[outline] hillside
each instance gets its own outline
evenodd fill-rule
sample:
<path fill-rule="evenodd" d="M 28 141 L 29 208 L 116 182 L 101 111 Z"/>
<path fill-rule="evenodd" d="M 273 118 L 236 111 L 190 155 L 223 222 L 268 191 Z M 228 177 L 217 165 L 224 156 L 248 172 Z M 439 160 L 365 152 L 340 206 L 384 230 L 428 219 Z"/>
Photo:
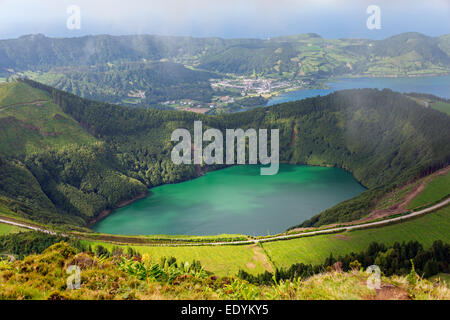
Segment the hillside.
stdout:
<path fill-rule="evenodd" d="M 101 163 L 102 159 L 96 157 L 96 151 L 106 157 L 104 144 L 90 134 L 76 121 L 69 115 L 63 112 L 59 106 L 55 104 L 50 93 L 30 87 L 24 83 L 0 83 L 0 203 L 6 204 L 11 214 L 52 224 L 64 222 L 70 224 L 84 224 L 80 218 L 92 217 L 108 204 L 108 200 L 114 203 L 127 199 L 130 195 L 121 198 L 113 195 L 115 191 L 110 189 L 107 195 L 98 192 L 102 185 L 111 187 L 118 183 L 131 194 L 146 192 L 142 184 L 121 174 L 112 166 L 111 161 Z M 56 183 L 52 176 L 58 172 L 39 170 L 35 167 L 42 165 L 44 168 L 53 163 L 57 166 L 62 157 L 68 165 L 59 174 L 64 178 Z M 89 173 L 93 176 L 85 176 L 85 183 L 95 178 L 95 184 L 88 187 L 79 185 L 77 181 L 72 179 L 72 172 L 74 167 L 81 169 L 84 175 Z M 88 188 L 97 189 L 96 193 L 88 192 Z M 85 197 L 90 198 L 85 205 Z M 76 190 L 72 185 L 78 185 Z"/>
<path fill-rule="evenodd" d="M 406 182 L 448 165 L 450 158 L 448 143 L 450 136 L 449 117 L 435 110 L 424 108 L 411 98 L 388 90 L 348 90 L 329 95 L 236 114 L 207 116 L 186 112 L 141 110 L 86 100 L 29 80 L 5 84 L 4 102 L 13 103 L 18 99 L 29 102 L 38 97 L 49 100 L 54 112 L 59 112 L 73 123 L 73 130 L 80 130 L 73 137 L 86 137 L 86 141 L 77 138 L 78 144 L 68 141 L 57 144 L 54 137 L 37 134 L 34 130 L 34 136 L 22 135 L 19 142 L 15 142 L 11 136 L 5 135 L 5 143 L 28 146 L 36 145 L 35 136 L 39 137 L 39 150 L 22 148 L 20 153 L 10 148 L 4 149 L 0 185 L 0 194 L 10 215 L 43 222 L 63 223 L 67 225 L 85 226 L 102 212 L 115 207 L 122 202 L 145 194 L 148 187 L 195 178 L 200 173 L 192 166 L 174 166 L 169 157 L 171 148 L 170 135 L 175 128 L 185 127 L 192 130 L 194 120 L 202 120 L 204 125 L 220 129 L 231 128 L 280 128 L 280 156 L 282 161 L 299 164 L 328 165 L 345 168 L 370 189 L 357 197 L 342 203 L 305 223 L 304 226 L 316 226 L 330 223 L 355 220 L 369 213 L 375 200 Z M 56 126 L 53 113 L 29 104 L 26 109 L 7 109 L 17 118 L 34 126 L 45 124 Z M 33 114 L 32 119 L 27 119 L 27 114 Z M 28 127 L 20 132 L 29 132 Z"/>
<path fill-rule="evenodd" d="M 200 68 L 222 72 L 231 72 L 239 74 L 252 74 L 289 77 L 299 77 L 311 75 L 325 76 L 349 74 L 374 76 L 405 75 L 447 72 L 450 61 L 450 57 L 445 48 L 448 48 L 448 37 L 434 38 L 417 33 L 407 33 L 377 41 L 362 39 L 341 39 L 337 40 L 325 39 L 313 34 L 276 38 L 265 41 L 261 41 L 250 45 L 243 43 L 227 48 L 214 55 L 205 56 L 200 62 Z"/>
<path fill-rule="evenodd" d="M 73 118 L 66 114 L 53 102 L 50 94 L 30 87 L 22 83 L 4 83 L 0 85 L 0 154 L 11 156 L 20 156 L 33 153 L 48 147 L 61 147 L 72 144 L 83 145 L 89 145 L 95 143 L 96 139 L 86 132 Z"/>
<path fill-rule="evenodd" d="M 146 35 L 115 36 L 103 35 L 74 38 L 50 38 L 41 34 L 24 36 L 17 39 L 0 40 L 0 77 L 25 76 L 86 98 L 135 106 L 161 108 L 163 102 L 188 99 L 206 106 L 216 98 L 235 94 L 238 98 L 241 92 L 213 90 L 208 79 L 235 79 L 242 76 L 250 78 L 277 79 L 289 82 L 294 87 L 303 80 L 308 82 L 331 77 L 354 76 L 384 77 L 393 76 L 412 76 L 446 74 L 450 73 L 450 36 L 432 37 L 417 33 L 405 33 L 382 40 L 354 39 L 325 39 L 315 34 L 307 34 L 263 40 L 259 39 L 236 39 L 173 37 Z"/>
<path fill-rule="evenodd" d="M 347 272 L 337 271 L 324 273 L 305 279 L 300 278 L 292 281 L 281 281 L 277 284 L 269 286 L 254 285 L 234 277 L 217 277 L 207 272 L 197 263 L 188 264 L 172 259 L 154 261 L 147 255 L 121 254 L 108 258 L 94 255 L 81 249 L 76 249 L 63 242 L 50 246 L 42 254 L 29 256 L 22 260 L 11 262 L 1 261 L 0 266 L 0 277 L 2 284 L 0 291 L 0 299 L 48 299 L 52 300 L 73 299 L 188 299 L 243 299 L 247 300 L 266 299 L 358 299 L 418 299 L 450 299 L 450 291 L 444 284 L 432 283 L 415 275 L 404 277 L 399 276 L 383 277 L 380 290 L 369 289 L 366 284 L 368 274 L 358 270 Z M 68 290 L 66 282 L 67 277 L 66 266 L 77 264 L 81 270 L 81 281 L 79 290 Z"/>
<path fill-rule="evenodd" d="M 267 40 L 251 39 L 236 39 L 173 37 L 146 35 L 114 36 L 104 35 L 75 38 L 50 38 L 40 34 L 24 36 L 14 39 L 0 41 L 0 68 L 4 71 L 11 68 L 17 71 L 49 71 L 52 67 L 102 65 L 113 63 L 148 60 L 155 61 L 166 59 L 181 63 L 199 64 L 200 68 L 228 73 L 245 74 L 276 74 L 307 75 L 313 73 L 329 74 L 358 72 L 363 73 L 372 68 L 383 65 L 386 70 L 392 65 L 397 66 L 398 70 L 390 70 L 394 72 L 408 73 L 436 69 L 435 72 L 447 70 L 450 64 L 448 35 L 438 38 L 416 33 L 404 33 L 384 40 L 348 39 L 324 39 L 317 35 L 311 34 L 275 38 Z M 383 62 L 387 58 L 391 60 Z"/>
<path fill-rule="evenodd" d="M 35 73 L 27 73 L 31 78 L 35 78 L 52 86 L 85 98 L 99 100 L 107 102 L 141 106 L 155 105 L 170 100 L 188 99 L 207 103 L 212 100 L 215 93 L 210 85 L 209 79 L 219 78 L 215 73 L 191 70 L 178 63 L 164 62 L 148 62 L 150 63 L 140 62 L 102 65 L 94 67 L 74 67 L 54 68 L 48 73 L 42 75 Z"/>

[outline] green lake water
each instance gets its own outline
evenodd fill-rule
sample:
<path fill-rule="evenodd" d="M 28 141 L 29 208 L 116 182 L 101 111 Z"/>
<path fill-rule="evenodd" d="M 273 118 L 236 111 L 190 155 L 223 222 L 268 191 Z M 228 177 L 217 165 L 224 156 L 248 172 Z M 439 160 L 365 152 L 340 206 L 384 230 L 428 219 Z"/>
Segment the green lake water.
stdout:
<path fill-rule="evenodd" d="M 210 235 L 226 233 L 256 235 L 263 235 L 279 233 L 344 200 L 354 197 L 365 190 L 347 171 L 335 168 L 281 164 L 278 175 L 268 176 L 260 176 L 260 166 L 254 165 L 235 166 L 212 172 L 193 180 L 177 184 L 165 185 L 150 189 L 147 197 L 115 211 L 103 220 L 93 226 L 93 230 L 104 233 L 138 235 L 154 234 L 187 235 Z"/>

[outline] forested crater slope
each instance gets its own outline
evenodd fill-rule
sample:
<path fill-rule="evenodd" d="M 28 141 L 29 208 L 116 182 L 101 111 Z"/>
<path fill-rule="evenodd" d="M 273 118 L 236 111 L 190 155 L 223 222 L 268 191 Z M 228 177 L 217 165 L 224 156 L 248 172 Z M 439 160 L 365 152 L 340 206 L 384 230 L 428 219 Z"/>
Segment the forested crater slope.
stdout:
<path fill-rule="evenodd" d="M 16 85 L 31 87 L 47 96 L 60 110 L 61 115 L 74 120 L 82 130 L 81 135 L 88 140 L 81 143 L 52 143 L 49 135 L 41 142 L 37 150 L 11 153 L 8 149 L 0 149 L 0 165 L 2 169 L 0 179 L 0 203 L 14 215 L 48 223 L 85 226 L 104 210 L 113 208 L 121 202 L 145 193 L 148 187 L 190 179 L 199 175 L 203 170 L 190 165 L 175 166 L 170 159 L 171 144 L 170 135 L 175 128 L 186 128 L 192 131 L 194 120 L 202 120 L 204 128 L 211 127 L 223 130 L 227 128 L 280 129 L 280 160 L 288 163 L 344 167 L 369 189 L 356 198 L 343 202 L 306 222 L 304 226 L 316 226 L 334 222 L 354 220 L 367 214 L 376 199 L 399 185 L 445 166 L 450 163 L 450 117 L 440 112 L 424 107 L 402 94 L 386 90 L 359 89 L 337 92 L 324 97 L 317 97 L 236 114 L 209 116 L 186 112 L 136 109 L 87 100 L 30 80 L 20 80 Z M 16 175 L 33 177 L 33 183 L 19 185 Z M 11 139 L 6 126 L 0 129 L 1 139 Z M 35 142 L 26 134 L 22 134 L 25 146 Z M 22 126 L 20 130 L 27 133 L 31 128 Z"/>

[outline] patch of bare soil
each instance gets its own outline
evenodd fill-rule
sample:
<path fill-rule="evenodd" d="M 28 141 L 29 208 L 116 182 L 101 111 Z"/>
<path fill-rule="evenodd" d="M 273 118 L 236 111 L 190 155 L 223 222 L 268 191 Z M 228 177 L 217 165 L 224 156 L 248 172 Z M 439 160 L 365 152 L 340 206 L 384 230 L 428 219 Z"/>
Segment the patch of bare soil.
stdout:
<path fill-rule="evenodd" d="M 352 237 L 341 234 L 337 234 L 332 237 L 334 238 L 345 241 L 348 240 L 352 239 L 350 238 Z"/>
<path fill-rule="evenodd" d="M 47 100 L 38 99 L 40 100 L 36 100 L 27 102 L 23 102 L 17 103 L 1 106 L 0 105 L 0 109 L 4 109 L 15 106 L 28 105 L 35 105 L 42 106 L 43 103 L 47 102 Z"/>
<path fill-rule="evenodd" d="M 274 271 L 272 266 L 270 262 L 264 252 L 262 248 L 257 245 L 252 245 L 251 247 L 254 253 L 253 260 L 262 264 L 262 265 L 267 271 L 272 272 Z M 248 268 L 252 268 L 248 265 L 252 265 L 254 269 L 255 265 L 252 263 L 248 263 L 247 266 Z"/>
<path fill-rule="evenodd" d="M 191 112 L 204 114 L 210 110 L 209 108 L 204 108 L 192 107 L 182 108 L 183 111 L 187 111 Z"/>
<path fill-rule="evenodd" d="M 97 216 L 90 221 L 88 225 L 91 226 L 103 219 L 110 214 L 113 210 L 111 209 L 106 209 L 102 211 L 97 215 Z M 147 195 L 147 193 L 142 193 L 131 199 L 122 201 L 117 206 L 116 204 L 116 208 L 120 208 L 130 204 L 138 200 L 146 197 Z"/>
<path fill-rule="evenodd" d="M 292 133 L 290 147 L 295 146 L 298 133 L 297 127 L 296 126 L 294 121 L 294 123 Z"/>
<path fill-rule="evenodd" d="M 416 186 L 403 198 L 402 202 L 393 205 L 387 209 L 380 209 L 372 211 L 369 215 L 361 219 L 349 222 L 343 223 L 339 223 L 339 225 L 348 225 L 364 223 L 375 219 L 382 218 L 396 214 L 403 213 L 407 211 L 408 207 L 412 200 L 424 190 L 427 185 L 432 179 L 427 178 L 423 182 Z M 450 166 L 435 172 L 428 177 L 434 177 L 443 175 L 447 174 L 450 170 Z M 338 224 L 330 224 L 332 225 L 327 225 L 327 227 L 334 227 Z"/>
<path fill-rule="evenodd" d="M 368 216 L 363 219 L 360 219 L 359 222 L 363 222 L 376 219 L 395 214 L 401 213 L 406 211 L 409 204 L 412 200 L 414 198 L 423 191 L 425 187 L 428 182 L 424 182 L 419 185 L 413 188 L 406 196 L 401 203 L 398 203 L 393 205 L 387 209 L 381 209 L 373 211 Z"/>
<path fill-rule="evenodd" d="M 410 300 L 410 298 L 406 290 L 400 288 L 390 284 L 382 284 L 380 289 L 376 289 L 376 295 L 374 296 L 370 296 L 366 299 L 368 300 Z"/>

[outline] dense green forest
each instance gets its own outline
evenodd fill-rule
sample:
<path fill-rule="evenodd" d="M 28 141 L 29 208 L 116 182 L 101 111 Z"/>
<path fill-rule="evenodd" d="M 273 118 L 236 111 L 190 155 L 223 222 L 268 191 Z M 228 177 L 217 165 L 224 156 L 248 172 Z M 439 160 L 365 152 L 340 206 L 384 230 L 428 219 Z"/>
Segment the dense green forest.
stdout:
<path fill-rule="evenodd" d="M 32 131 L 41 140 L 30 139 L 26 134 L 20 138 L 29 147 L 13 153 L 8 148 L 0 149 L 0 198 L 14 215 L 46 223 L 85 226 L 103 210 L 113 208 L 121 202 L 146 193 L 148 187 L 192 179 L 210 168 L 185 165 L 175 166 L 169 158 L 174 143 L 170 142 L 170 135 L 175 128 L 186 128 L 192 131 L 194 120 L 203 120 L 203 127 L 212 127 L 224 130 L 228 128 L 278 128 L 280 132 L 280 160 L 290 163 L 335 166 L 347 169 L 369 189 L 357 197 L 340 204 L 301 224 L 305 226 L 317 226 L 333 222 L 354 220 L 368 213 L 375 200 L 399 185 L 449 164 L 450 117 L 438 111 L 424 108 L 407 96 L 387 90 L 360 89 L 337 92 L 324 97 L 318 97 L 240 113 L 209 116 L 187 112 L 129 108 L 85 99 L 30 80 L 23 79 L 8 86 L 22 86 L 20 91 L 35 94 L 34 89 L 51 100 L 38 109 L 35 105 L 27 106 L 42 113 L 54 104 L 59 108 L 58 115 L 74 120 L 91 137 L 84 142 L 55 144 L 53 139 L 64 139 L 66 133 L 57 136 L 38 134 L 31 125 L 38 126 L 34 118 L 23 119 L 22 132 Z M 39 125 L 51 126 L 56 117 L 50 112 L 48 117 L 40 120 Z M 9 118 L 21 117 L 20 108 L 14 107 L 16 113 L 10 113 Z M 2 134 L 2 139 L 11 140 L 7 126 Z M 30 101 L 26 95 L 20 98 Z M 18 94 L 13 89 L 9 93 Z"/>
<path fill-rule="evenodd" d="M 57 235 L 52 235 L 35 231 L 31 231 L 29 232 L 22 232 L 15 234 L 4 235 L 0 236 L 0 253 L 6 252 L 16 256 L 20 259 L 33 254 L 39 254 L 52 245 L 64 241 L 70 244 L 74 248 L 80 251 L 90 251 L 88 246 L 84 245 L 80 240 Z"/>
<path fill-rule="evenodd" d="M 187 69 L 181 64 L 166 62 L 155 62 L 151 63 L 135 62 L 115 65 L 104 65 L 92 67 L 52 69 L 52 74 L 48 74 L 46 83 L 52 86 L 75 94 L 81 97 L 108 102 L 144 106 L 150 106 L 170 100 L 188 99 L 207 103 L 212 100 L 214 93 L 208 80 L 219 77 L 211 72 L 198 71 Z M 128 103 L 126 99 L 131 99 Z"/>

